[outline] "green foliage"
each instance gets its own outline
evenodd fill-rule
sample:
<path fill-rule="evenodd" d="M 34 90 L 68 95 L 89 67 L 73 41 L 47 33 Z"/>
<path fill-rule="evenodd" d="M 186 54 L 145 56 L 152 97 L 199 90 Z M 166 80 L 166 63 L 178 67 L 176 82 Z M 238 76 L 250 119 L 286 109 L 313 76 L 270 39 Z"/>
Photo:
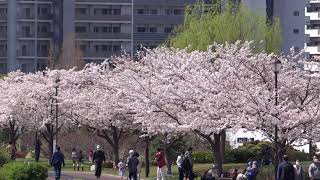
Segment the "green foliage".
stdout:
<path fill-rule="evenodd" d="M 114 162 L 112 161 L 107 161 L 102 165 L 106 168 L 113 168 L 114 166 Z"/>
<path fill-rule="evenodd" d="M 47 179 L 48 175 L 48 168 L 35 163 L 28 164 L 10 163 L 5 165 L 0 170 L 0 180 L 43 180 Z"/>
<path fill-rule="evenodd" d="M 214 158 L 212 152 L 208 151 L 196 151 L 192 153 L 192 155 L 194 163 L 212 163 L 214 162 Z"/>
<path fill-rule="evenodd" d="M 228 5 L 224 11 L 220 13 L 219 10 L 219 4 L 214 4 L 206 9 L 204 14 L 204 7 L 201 3 L 186 9 L 185 16 L 185 20 L 184 24 L 176 29 L 173 37 L 169 40 L 169 44 L 173 47 L 178 48 L 187 48 L 191 51 L 196 50 L 207 50 L 208 46 L 213 44 L 214 42 L 222 44 L 226 42 L 233 43 L 240 40 L 243 41 L 254 41 L 254 48 L 258 51 L 263 51 L 279 53 L 281 42 L 281 30 L 279 20 L 275 18 L 273 25 L 266 24 L 266 19 L 264 14 L 250 10 L 242 5 Z"/>
<path fill-rule="evenodd" d="M 1 167 L 10 161 L 10 157 L 9 153 L 4 149 L 6 148 L 1 148 L 0 151 L 0 165 Z"/>

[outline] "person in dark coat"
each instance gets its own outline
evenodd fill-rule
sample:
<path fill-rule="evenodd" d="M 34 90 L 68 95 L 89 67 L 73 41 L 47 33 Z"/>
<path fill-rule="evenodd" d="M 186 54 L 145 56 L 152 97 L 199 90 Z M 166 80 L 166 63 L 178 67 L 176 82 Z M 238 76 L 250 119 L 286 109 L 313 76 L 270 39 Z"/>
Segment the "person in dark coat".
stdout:
<path fill-rule="evenodd" d="M 284 155 L 283 157 L 283 161 L 280 165 L 279 163 L 277 174 L 277 180 L 294 180 L 295 176 L 295 171 L 294 167 L 289 161 L 289 157 L 286 155 Z"/>
<path fill-rule="evenodd" d="M 134 150 L 130 150 L 129 152 L 129 156 L 127 161 L 127 165 L 129 173 L 129 179 L 132 180 L 137 180 L 137 176 L 138 170 L 139 161 L 137 156 Z"/>
<path fill-rule="evenodd" d="M 55 177 L 56 180 L 60 180 L 61 172 L 61 167 L 62 165 L 65 166 L 64 156 L 60 149 L 60 147 L 57 147 L 56 150 L 57 151 L 53 154 L 50 162 L 51 166 L 53 166 L 54 167 Z"/>
<path fill-rule="evenodd" d="M 97 179 L 100 179 L 101 174 L 102 170 L 102 166 L 103 162 L 107 161 L 106 160 L 105 153 L 100 149 L 100 145 L 97 145 L 97 151 L 94 152 L 92 163 L 96 164 L 95 165 L 95 177 L 96 175 Z"/>

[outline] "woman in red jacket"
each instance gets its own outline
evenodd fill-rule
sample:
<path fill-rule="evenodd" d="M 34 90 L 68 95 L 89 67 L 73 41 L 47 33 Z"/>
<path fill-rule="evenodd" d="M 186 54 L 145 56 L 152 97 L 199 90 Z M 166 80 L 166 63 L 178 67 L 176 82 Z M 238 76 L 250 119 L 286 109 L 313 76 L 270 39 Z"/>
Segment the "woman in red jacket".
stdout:
<path fill-rule="evenodd" d="M 156 154 L 155 153 L 155 157 L 157 164 L 157 180 L 164 180 L 165 178 L 166 165 L 165 156 L 164 152 L 162 148 L 158 148 Z"/>

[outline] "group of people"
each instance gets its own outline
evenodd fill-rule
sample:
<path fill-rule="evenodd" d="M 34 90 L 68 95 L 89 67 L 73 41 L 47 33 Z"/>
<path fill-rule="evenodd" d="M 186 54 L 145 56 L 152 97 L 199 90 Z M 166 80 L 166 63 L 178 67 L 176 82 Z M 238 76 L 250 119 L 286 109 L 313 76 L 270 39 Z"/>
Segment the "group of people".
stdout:
<path fill-rule="evenodd" d="M 193 170 L 193 165 L 192 152 L 192 148 L 190 148 L 185 152 L 182 151 L 180 155 L 177 157 L 177 161 L 176 162 L 178 167 L 179 175 L 179 180 L 183 180 L 184 178 L 188 178 L 189 180 L 193 180 L 196 176 Z"/>
<path fill-rule="evenodd" d="M 56 146 L 56 150 L 52 156 L 50 161 L 50 165 L 53 166 L 56 180 L 60 180 L 61 174 L 61 167 L 66 165 L 65 164 L 64 155 L 61 151 L 61 148 L 58 146 Z M 91 158 L 89 156 L 89 158 L 94 166 L 95 171 L 95 175 L 98 180 L 101 176 L 102 168 L 103 163 L 106 161 L 105 153 L 101 150 L 100 145 L 97 145 L 96 150 L 93 154 Z M 81 166 L 83 171 L 83 164 L 84 156 L 81 150 L 78 154 L 77 152 L 75 148 L 74 149 L 73 147 L 71 156 L 72 156 L 74 171 L 76 166 L 77 166 L 79 171 L 80 164 Z"/>
<path fill-rule="evenodd" d="M 289 157 L 286 155 L 283 156 L 283 161 L 278 167 L 277 176 L 277 180 L 303 180 L 304 178 L 304 171 L 302 166 L 301 166 L 299 161 L 296 161 L 295 165 L 292 165 L 289 161 Z M 313 158 L 313 160 L 308 169 L 308 174 L 310 179 L 313 180 L 320 180 L 320 165 L 319 156 L 317 155 L 316 154 Z"/>
<path fill-rule="evenodd" d="M 73 164 L 74 171 L 76 171 L 76 166 L 78 171 L 80 170 L 80 165 L 83 172 L 84 168 L 84 156 L 81 150 L 78 153 L 77 150 L 74 148 L 73 147 L 71 154 L 71 156 Z"/>

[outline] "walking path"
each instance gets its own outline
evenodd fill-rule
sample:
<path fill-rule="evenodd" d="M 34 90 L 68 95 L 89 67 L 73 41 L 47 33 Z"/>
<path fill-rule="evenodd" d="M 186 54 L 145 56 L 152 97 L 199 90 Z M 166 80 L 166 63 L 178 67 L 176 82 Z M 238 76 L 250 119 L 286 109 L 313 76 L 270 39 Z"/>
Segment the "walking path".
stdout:
<path fill-rule="evenodd" d="M 62 171 L 61 178 L 61 180 L 96 180 L 96 178 L 93 173 L 75 172 Z M 101 180 L 119 180 L 122 179 L 116 176 L 108 175 L 102 175 L 100 179 Z M 55 178 L 52 171 L 50 171 L 49 174 L 48 180 L 55 180 Z"/>

